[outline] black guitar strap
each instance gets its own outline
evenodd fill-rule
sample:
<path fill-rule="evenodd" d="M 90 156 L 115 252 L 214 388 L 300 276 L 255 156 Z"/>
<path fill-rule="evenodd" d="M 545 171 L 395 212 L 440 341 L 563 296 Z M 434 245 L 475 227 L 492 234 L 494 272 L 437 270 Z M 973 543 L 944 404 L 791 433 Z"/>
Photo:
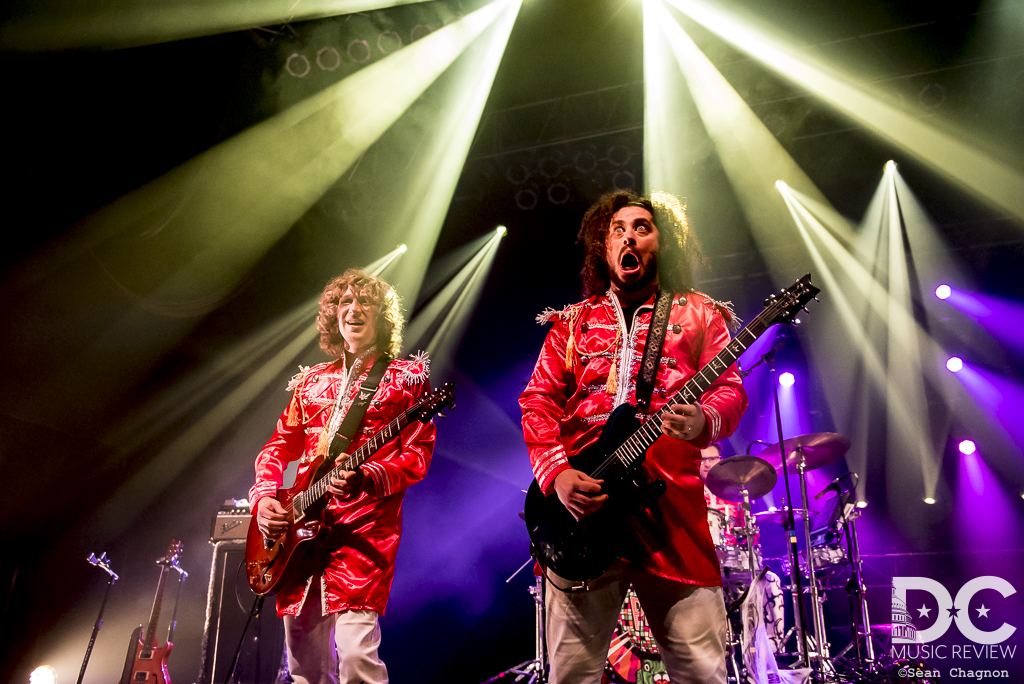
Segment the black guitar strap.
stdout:
<path fill-rule="evenodd" d="M 673 296 L 672 292 L 659 289 L 652 314 L 635 393 L 638 409 L 644 412 L 648 410 L 652 396 L 658 367 L 660 362 Z"/>
<path fill-rule="evenodd" d="M 351 442 L 379 385 L 385 371 L 392 359 L 386 355 L 381 355 L 374 364 L 366 378 L 360 387 L 357 397 L 349 409 L 337 433 L 331 442 L 329 463 L 333 466 L 333 460 L 345 450 Z"/>

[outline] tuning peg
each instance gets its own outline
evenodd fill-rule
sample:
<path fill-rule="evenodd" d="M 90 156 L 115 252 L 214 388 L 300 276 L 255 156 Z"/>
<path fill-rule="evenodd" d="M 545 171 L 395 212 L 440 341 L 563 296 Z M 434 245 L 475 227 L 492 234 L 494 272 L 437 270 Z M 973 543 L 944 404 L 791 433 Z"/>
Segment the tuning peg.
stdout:
<path fill-rule="evenodd" d="M 440 418 L 445 418 L 447 417 L 445 413 L 442 411 L 440 411 L 435 415 Z"/>
<path fill-rule="evenodd" d="M 816 302 L 819 302 L 820 304 L 820 300 L 816 297 L 811 298 Z"/>
<path fill-rule="evenodd" d="M 803 307 L 803 311 L 808 314 L 810 313 L 808 309 L 805 307 Z"/>
<path fill-rule="evenodd" d="M 799 318 L 795 318 L 793 321 L 793 327 L 801 325 L 801 321 Z"/>

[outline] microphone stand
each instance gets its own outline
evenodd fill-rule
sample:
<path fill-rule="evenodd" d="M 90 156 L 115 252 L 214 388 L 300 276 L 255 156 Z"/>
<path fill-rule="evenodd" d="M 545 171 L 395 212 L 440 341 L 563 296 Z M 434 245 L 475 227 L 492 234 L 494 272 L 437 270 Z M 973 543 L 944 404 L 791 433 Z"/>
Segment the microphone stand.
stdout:
<path fill-rule="evenodd" d="M 85 655 L 78 679 L 76 684 L 82 684 L 87 667 L 96 639 L 101 628 L 103 615 L 108 596 L 111 588 L 119 578 L 113 571 L 104 551 L 98 559 L 93 553 L 86 559 L 89 563 L 102 569 L 110 576 L 99 611 L 98 617 L 94 625 L 91 636 Z"/>
<path fill-rule="evenodd" d="M 788 539 L 787 549 L 790 561 L 790 570 L 791 590 L 794 606 L 794 621 L 796 629 L 800 662 L 803 667 L 810 667 L 810 655 L 808 646 L 803 603 L 798 551 L 795 530 L 794 507 L 790 487 L 785 449 L 775 365 L 775 349 L 762 356 L 762 360 L 767 362 L 770 370 L 774 399 L 774 405 L 782 466 L 785 485 L 787 506 L 783 526 Z"/>

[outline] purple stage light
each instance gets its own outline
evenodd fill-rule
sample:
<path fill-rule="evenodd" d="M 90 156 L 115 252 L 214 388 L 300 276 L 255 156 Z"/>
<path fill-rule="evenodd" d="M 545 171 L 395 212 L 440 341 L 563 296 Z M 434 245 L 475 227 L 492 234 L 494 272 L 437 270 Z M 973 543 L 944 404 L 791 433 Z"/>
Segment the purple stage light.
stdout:
<path fill-rule="evenodd" d="M 949 358 L 946 363 L 946 366 L 949 371 L 956 373 L 963 369 L 963 361 L 958 357 L 953 356 Z"/>
<path fill-rule="evenodd" d="M 976 444 L 971 440 L 964 440 L 960 442 L 958 447 L 960 452 L 965 455 L 969 455 L 975 453 L 977 449 Z"/>
<path fill-rule="evenodd" d="M 784 387 L 789 387 L 793 386 L 795 382 L 795 378 L 792 373 L 786 372 L 779 375 L 779 383 Z"/>
<path fill-rule="evenodd" d="M 940 284 L 935 290 L 935 295 L 938 299 L 943 300 L 947 299 L 952 295 L 952 291 L 949 285 L 945 284 Z"/>

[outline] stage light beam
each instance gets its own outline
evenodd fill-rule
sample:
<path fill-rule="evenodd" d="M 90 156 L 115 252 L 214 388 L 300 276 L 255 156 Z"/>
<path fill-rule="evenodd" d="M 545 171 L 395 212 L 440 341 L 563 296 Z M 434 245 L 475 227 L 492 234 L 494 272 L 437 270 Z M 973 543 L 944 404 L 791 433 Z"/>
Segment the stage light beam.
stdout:
<path fill-rule="evenodd" d="M 974 454 L 977 450 L 976 444 L 971 440 L 964 440 L 959 443 L 958 448 L 960 452 L 965 455 L 969 455 Z"/>
<path fill-rule="evenodd" d="M 952 291 L 949 285 L 945 284 L 941 284 L 935 289 L 934 293 L 937 298 L 941 300 L 946 300 L 952 295 Z"/>
<path fill-rule="evenodd" d="M 962 360 L 958 357 L 954 356 L 949 358 L 946 362 L 946 367 L 950 372 L 957 373 L 962 370 L 964 365 Z"/>
<path fill-rule="evenodd" d="M 507 34 L 518 10 L 519 0 L 496 0 L 220 144 L 97 212 L 62 245 L 73 253 L 93 253 L 109 267 L 120 271 L 154 302 L 198 301 L 232 289 L 262 256 L 413 103 L 482 34 L 497 23 Z M 148 240 L 129 239 L 150 214 L 184 192 L 190 197 L 169 225 Z M 411 249 L 431 252 L 433 247 L 410 220 Z M 477 123 L 472 108 L 456 123 L 471 136 Z M 446 168 L 436 170 L 439 184 L 459 175 Z M 424 211 L 425 220 L 435 221 L 437 211 Z M 497 47 L 500 58 L 505 43 L 499 38 Z M 450 192 L 433 201 L 447 203 Z"/>
<path fill-rule="evenodd" d="M 779 377 L 779 384 L 784 387 L 792 387 L 795 382 L 795 378 L 793 374 L 788 372 L 783 372 Z"/>
<path fill-rule="evenodd" d="M 904 111 L 854 84 L 854 79 L 834 65 L 825 65 L 759 30 L 729 12 L 720 5 L 701 0 L 665 0 L 685 14 L 741 51 L 762 62 L 785 78 L 810 91 L 877 134 L 930 165 L 958 185 L 1019 218 L 1024 218 L 1024 176 L 1006 163 L 979 151 L 979 145 L 963 132 L 948 134 L 929 124 L 923 118 Z"/>

